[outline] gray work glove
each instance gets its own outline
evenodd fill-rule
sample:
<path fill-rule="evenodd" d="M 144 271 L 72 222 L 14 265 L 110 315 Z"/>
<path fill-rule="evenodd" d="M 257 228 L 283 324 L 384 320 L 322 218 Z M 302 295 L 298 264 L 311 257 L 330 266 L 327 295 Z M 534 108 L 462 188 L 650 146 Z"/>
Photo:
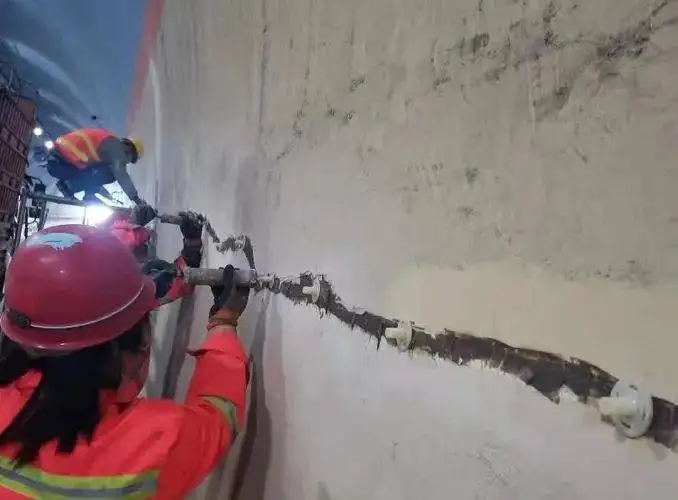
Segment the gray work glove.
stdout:
<path fill-rule="evenodd" d="M 248 302 L 250 290 L 248 287 L 237 286 L 234 279 L 235 269 L 232 265 L 228 265 L 223 270 L 223 276 L 221 285 L 211 287 L 214 300 L 214 305 L 210 308 L 209 318 L 212 323 L 227 324 L 225 325 L 236 326 L 239 318 L 244 311 Z"/>
<path fill-rule="evenodd" d="M 181 218 L 180 228 L 183 238 L 183 246 L 181 254 L 188 266 L 194 268 L 199 267 L 202 259 L 202 237 L 203 223 L 197 215 L 191 212 L 180 212 L 179 215 Z"/>
<path fill-rule="evenodd" d="M 155 285 L 155 293 L 156 299 L 162 299 L 169 291 L 174 281 L 177 271 L 175 265 L 161 259 L 155 259 L 146 262 L 141 266 L 142 273 L 150 277 L 153 281 Z"/>
<path fill-rule="evenodd" d="M 201 240 L 202 238 L 203 224 L 196 214 L 191 212 L 180 212 L 179 215 L 181 217 L 182 221 L 180 225 L 180 229 L 184 238 L 188 240 Z"/>
<path fill-rule="evenodd" d="M 149 205 L 141 205 L 133 208 L 132 218 L 133 222 L 141 226 L 144 226 L 153 220 L 158 216 L 157 212 L 154 208 Z"/>

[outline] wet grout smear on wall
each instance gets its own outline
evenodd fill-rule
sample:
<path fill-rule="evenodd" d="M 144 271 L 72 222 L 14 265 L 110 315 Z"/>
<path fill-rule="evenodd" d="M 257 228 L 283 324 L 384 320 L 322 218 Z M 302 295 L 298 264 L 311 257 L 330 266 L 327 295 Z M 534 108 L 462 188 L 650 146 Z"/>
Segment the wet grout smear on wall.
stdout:
<path fill-rule="evenodd" d="M 477 362 L 516 377 L 525 384 L 533 388 L 554 403 L 558 404 L 564 389 L 572 393 L 581 404 L 594 404 L 601 398 L 608 397 L 619 379 L 587 361 L 542 351 L 511 346 L 493 338 L 480 337 L 447 329 L 433 333 L 413 324 L 412 337 L 405 351 L 423 353 L 431 357 L 448 360 L 463 367 Z M 385 336 L 386 328 L 396 328 L 401 324 L 400 320 L 381 316 L 372 312 L 348 306 L 342 301 L 324 275 L 307 272 L 294 279 L 275 278 L 260 283 L 257 291 L 267 290 L 272 293 L 283 296 L 297 304 L 315 305 L 322 315 L 330 314 L 352 329 L 356 328 L 377 340 L 377 348 L 385 341 L 396 348 L 398 342 Z M 678 405 L 658 397 L 652 397 L 653 421 L 645 437 L 653 440 L 671 450 L 676 449 L 678 428 Z M 313 299 L 303 288 L 315 285 L 320 287 L 323 292 Z M 609 418 L 603 416 L 603 422 L 612 423 Z"/>

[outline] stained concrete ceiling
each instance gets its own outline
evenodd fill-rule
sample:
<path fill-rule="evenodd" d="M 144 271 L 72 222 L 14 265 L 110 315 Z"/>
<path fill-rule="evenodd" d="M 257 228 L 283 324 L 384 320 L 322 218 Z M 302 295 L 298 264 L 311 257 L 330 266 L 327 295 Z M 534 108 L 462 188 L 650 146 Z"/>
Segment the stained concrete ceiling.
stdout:
<path fill-rule="evenodd" d="M 12 78 L 17 84 L 16 76 L 20 76 L 20 91 L 29 97 L 38 99 L 38 121 L 49 136 L 53 137 L 76 127 L 96 125 L 124 134 L 125 117 L 129 103 L 146 2 L 141 0 L 0 0 L 0 79 Z"/>

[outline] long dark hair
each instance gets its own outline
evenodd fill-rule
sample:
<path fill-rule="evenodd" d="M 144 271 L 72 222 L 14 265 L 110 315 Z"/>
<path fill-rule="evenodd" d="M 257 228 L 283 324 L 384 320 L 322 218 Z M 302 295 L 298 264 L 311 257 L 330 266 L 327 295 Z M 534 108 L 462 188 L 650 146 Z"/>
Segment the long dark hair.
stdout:
<path fill-rule="evenodd" d="M 79 439 L 84 438 L 90 443 L 101 418 L 100 399 L 102 390 L 118 388 L 122 381 L 122 353 L 140 353 L 146 346 L 145 330 L 148 326 L 148 317 L 145 317 L 131 329 L 119 337 L 107 343 L 60 356 L 33 357 L 5 335 L 0 342 L 0 387 L 5 387 L 19 379 L 32 370 L 40 372 L 41 376 L 40 382 L 24 406 L 0 435 L 0 446 L 16 443 L 20 446 L 14 458 L 19 465 L 33 462 L 43 445 L 56 439 L 58 453 L 71 454 Z"/>

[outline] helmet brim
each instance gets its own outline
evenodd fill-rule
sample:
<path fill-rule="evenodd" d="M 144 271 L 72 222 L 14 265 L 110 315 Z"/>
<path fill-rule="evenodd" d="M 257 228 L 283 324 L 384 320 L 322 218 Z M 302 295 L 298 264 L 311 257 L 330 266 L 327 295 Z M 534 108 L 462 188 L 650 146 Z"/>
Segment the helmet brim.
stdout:
<path fill-rule="evenodd" d="M 58 352 L 62 351 L 66 352 L 78 350 L 102 344 L 114 339 L 128 331 L 148 313 L 152 310 L 155 299 L 155 286 L 151 278 L 143 275 L 143 285 L 142 290 L 137 299 L 126 308 L 115 315 L 94 324 L 67 330 L 48 330 L 41 328 L 22 328 L 8 319 L 8 310 L 4 310 L 0 316 L 0 327 L 5 335 L 22 346 L 42 350 Z"/>

